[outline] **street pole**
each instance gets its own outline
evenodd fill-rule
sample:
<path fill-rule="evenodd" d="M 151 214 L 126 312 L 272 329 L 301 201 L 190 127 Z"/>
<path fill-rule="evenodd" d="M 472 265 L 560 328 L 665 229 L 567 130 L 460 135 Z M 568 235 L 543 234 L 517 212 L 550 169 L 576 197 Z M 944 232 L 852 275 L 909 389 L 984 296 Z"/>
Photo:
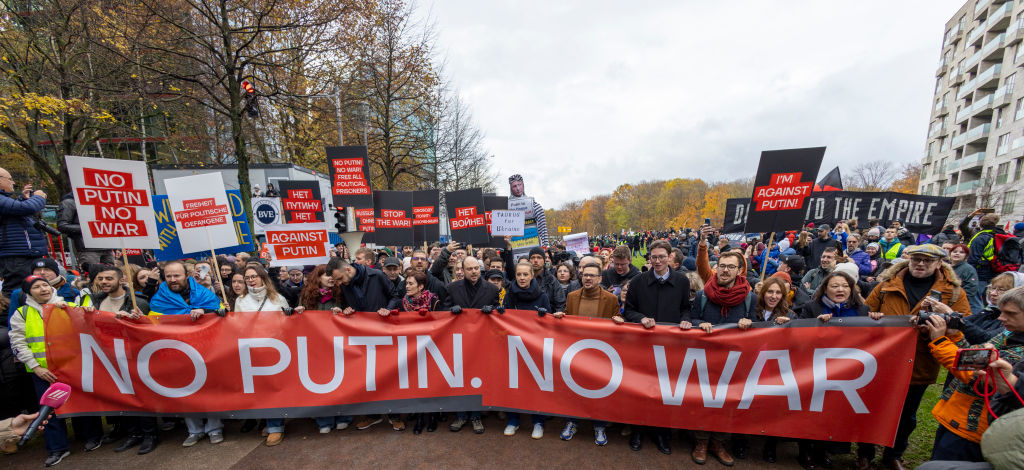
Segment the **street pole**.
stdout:
<path fill-rule="evenodd" d="M 335 90 L 334 98 L 335 98 L 336 109 L 338 124 L 339 146 L 343 146 L 343 129 L 341 105 L 341 97 L 340 90 Z"/>
<path fill-rule="evenodd" d="M 368 117 L 369 111 L 369 107 L 368 102 L 364 101 L 363 103 L 364 107 L 364 120 L 363 133 L 364 147 L 368 147 L 367 139 Z"/>

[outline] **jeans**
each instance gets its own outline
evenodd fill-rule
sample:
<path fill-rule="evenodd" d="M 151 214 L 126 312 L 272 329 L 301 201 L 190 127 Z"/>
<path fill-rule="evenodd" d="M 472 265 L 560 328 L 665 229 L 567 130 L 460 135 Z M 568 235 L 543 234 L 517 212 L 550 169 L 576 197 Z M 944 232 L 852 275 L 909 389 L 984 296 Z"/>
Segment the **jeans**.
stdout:
<path fill-rule="evenodd" d="M 185 418 L 185 422 L 190 435 L 201 434 L 209 434 L 216 431 L 220 431 L 223 429 L 223 425 L 220 419 L 216 418 L 211 418 L 205 419 L 205 424 L 203 418 Z"/>
<path fill-rule="evenodd" d="M 70 447 L 68 440 L 66 424 L 64 419 L 57 417 L 51 417 L 44 428 L 44 436 L 47 452 L 51 453 L 67 451 Z M 80 440 L 87 442 L 91 440 L 100 439 L 103 434 L 102 419 L 97 416 L 71 418 L 76 437 Z M 49 383 L 34 375 L 32 377 L 36 393 L 41 398 L 49 387 Z"/>
<path fill-rule="evenodd" d="M 284 418 L 268 418 L 266 421 L 266 431 L 269 433 L 284 433 Z"/>
<path fill-rule="evenodd" d="M 894 446 L 883 451 L 883 460 L 887 461 L 901 458 L 909 445 L 908 441 L 910 436 L 917 424 L 916 415 L 927 386 L 911 384 L 908 389 L 903 408 L 900 417 L 898 428 L 895 439 Z M 857 453 L 859 457 L 873 459 L 875 455 L 875 446 L 868 444 L 859 444 Z"/>
<path fill-rule="evenodd" d="M 475 420 L 480 419 L 481 415 L 481 411 L 475 411 L 467 413 L 459 411 L 461 412 L 457 412 L 457 419 L 464 420 Z"/>
<path fill-rule="evenodd" d="M 591 420 L 592 423 L 595 430 L 604 430 L 607 426 L 607 422 L 603 421 Z M 568 418 L 566 422 L 569 423 L 577 425 L 579 428 L 579 424 L 578 420 L 572 418 Z"/>
<path fill-rule="evenodd" d="M 510 412 L 506 414 L 508 419 L 507 424 L 518 427 L 520 424 L 520 413 Z M 545 415 L 531 414 L 531 420 L 533 425 L 539 424 L 544 425 L 547 417 Z"/>
<path fill-rule="evenodd" d="M 318 428 L 334 427 L 336 424 L 343 423 L 350 423 L 354 420 L 352 416 L 330 416 L 328 417 L 319 417 L 315 418 L 316 423 Z"/>
<path fill-rule="evenodd" d="M 12 256 L 0 257 L 0 276 L 5 280 L 2 290 L 3 295 L 9 297 L 14 290 L 20 287 L 26 275 L 32 272 L 31 263 L 40 257 Z"/>
<path fill-rule="evenodd" d="M 980 444 L 965 439 L 950 431 L 944 426 L 940 424 L 937 429 L 932 452 L 930 460 L 964 461 L 977 462 L 984 462 Z"/>

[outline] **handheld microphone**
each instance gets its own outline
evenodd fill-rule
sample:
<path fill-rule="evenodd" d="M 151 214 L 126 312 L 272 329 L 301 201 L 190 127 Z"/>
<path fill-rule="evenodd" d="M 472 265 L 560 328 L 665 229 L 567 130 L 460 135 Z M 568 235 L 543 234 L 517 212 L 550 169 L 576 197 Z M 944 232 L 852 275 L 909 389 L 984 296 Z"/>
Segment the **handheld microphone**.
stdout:
<path fill-rule="evenodd" d="M 40 399 L 40 407 L 38 417 L 32 422 L 24 435 L 19 441 L 17 445 L 20 448 L 30 440 L 35 434 L 38 429 L 54 410 L 60 407 L 66 402 L 70 395 L 71 387 L 65 383 L 56 382 L 49 387 Z"/>

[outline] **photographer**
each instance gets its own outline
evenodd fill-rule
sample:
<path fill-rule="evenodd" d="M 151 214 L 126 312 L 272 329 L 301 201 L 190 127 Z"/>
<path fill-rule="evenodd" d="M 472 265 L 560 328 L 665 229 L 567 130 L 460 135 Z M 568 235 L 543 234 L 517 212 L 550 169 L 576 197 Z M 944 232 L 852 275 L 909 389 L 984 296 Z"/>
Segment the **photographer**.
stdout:
<path fill-rule="evenodd" d="M 40 190 L 33 190 L 32 184 L 26 184 L 17 198 L 14 194 L 14 180 L 6 169 L 0 168 L 0 276 L 5 280 L 2 291 L 3 294 L 9 296 L 16 286 L 20 286 L 24 278 L 31 270 L 30 263 L 47 253 L 46 240 L 38 227 L 34 215 L 42 210 L 46 203 L 46 194 Z"/>
<path fill-rule="evenodd" d="M 957 367 L 958 349 L 971 347 L 957 327 L 962 327 L 962 321 L 954 317 L 947 319 L 939 315 L 930 315 L 919 329 L 931 339 L 928 345 L 933 358 L 947 369 L 952 378 L 945 386 L 939 400 L 932 410 L 932 414 L 939 423 L 930 460 L 949 460 L 979 462 L 984 461 L 980 444 L 983 434 L 988 427 L 991 418 L 985 410 L 985 399 L 976 392 L 975 383 L 980 377 L 967 367 Z M 1008 364 L 1019 363 L 1024 356 L 1024 289 L 1016 288 L 1001 296 L 997 302 L 1001 312 L 1000 319 L 1008 334 L 999 333 L 989 340 L 985 347 L 996 350 L 999 358 Z M 1003 381 L 997 375 L 995 383 Z M 982 391 L 984 384 L 977 384 Z"/>
<path fill-rule="evenodd" d="M 944 261 L 946 254 L 940 247 L 930 244 L 911 246 L 904 251 L 910 259 L 897 262 L 878 277 L 879 283 L 865 301 L 870 311 L 881 312 L 887 315 L 915 315 L 921 310 L 943 314 L 957 313 L 970 314 L 969 302 L 952 267 Z M 928 335 L 922 333 L 918 337 L 912 378 L 905 399 L 894 444 L 883 452 L 883 462 L 888 468 L 903 469 L 902 456 L 908 445 L 909 436 L 916 426 L 916 414 L 927 386 L 936 382 L 940 366 L 930 352 Z M 858 449 L 858 468 L 869 468 L 875 452 L 874 446 L 864 446 Z M 938 291 L 939 301 L 929 296 L 931 290 Z"/>

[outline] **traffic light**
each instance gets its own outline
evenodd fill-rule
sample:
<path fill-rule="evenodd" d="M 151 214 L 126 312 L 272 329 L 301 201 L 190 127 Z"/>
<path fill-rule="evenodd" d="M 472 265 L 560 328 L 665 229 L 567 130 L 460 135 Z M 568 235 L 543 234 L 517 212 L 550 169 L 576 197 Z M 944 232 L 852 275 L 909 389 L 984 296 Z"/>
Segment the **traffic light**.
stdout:
<path fill-rule="evenodd" d="M 245 93 L 245 97 L 246 103 L 243 110 L 247 112 L 249 116 L 254 118 L 259 116 L 259 112 L 255 88 L 252 83 L 244 79 L 241 83 L 242 88 Z"/>
<path fill-rule="evenodd" d="M 344 207 L 337 207 L 334 215 L 336 222 L 335 226 L 339 233 L 345 233 L 347 230 L 347 216 L 346 211 Z"/>

